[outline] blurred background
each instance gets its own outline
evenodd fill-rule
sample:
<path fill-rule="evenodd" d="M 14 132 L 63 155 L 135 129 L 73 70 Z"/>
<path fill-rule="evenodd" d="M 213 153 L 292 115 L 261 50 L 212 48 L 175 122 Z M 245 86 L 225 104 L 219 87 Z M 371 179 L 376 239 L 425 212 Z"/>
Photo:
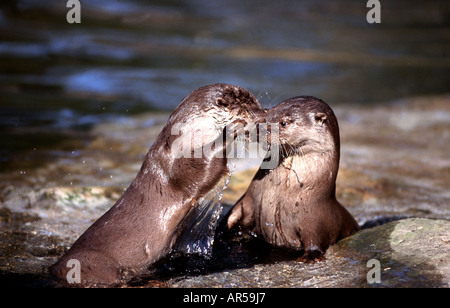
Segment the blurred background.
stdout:
<path fill-rule="evenodd" d="M 341 104 L 356 104 L 373 105 L 404 97 L 448 93 L 450 88 L 450 1 L 381 0 L 381 24 L 369 24 L 366 20 L 366 1 L 343 0 L 325 1 L 196 0 L 190 1 L 99 0 L 81 1 L 81 24 L 69 24 L 66 20 L 67 0 L 1 0 L 0 8 L 0 172 L 22 173 L 45 162 L 76 156 L 96 125 L 107 122 L 133 122 L 138 114 L 169 112 L 191 91 L 206 84 L 221 82 L 236 84 L 248 89 L 267 107 L 275 105 L 282 100 L 296 95 L 313 95 L 323 99 L 333 106 Z"/>

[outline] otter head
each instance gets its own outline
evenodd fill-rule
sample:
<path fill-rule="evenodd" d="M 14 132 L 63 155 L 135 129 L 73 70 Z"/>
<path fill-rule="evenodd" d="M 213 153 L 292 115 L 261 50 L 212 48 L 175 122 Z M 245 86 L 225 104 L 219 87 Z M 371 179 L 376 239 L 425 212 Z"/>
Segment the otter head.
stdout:
<path fill-rule="evenodd" d="M 225 127 L 238 123 L 242 123 L 242 129 L 248 128 L 264 117 L 265 112 L 255 97 L 249 92 L 243 88 L 237 86 L 226 84 L 213 84 L 199 88 L 186 96 L 170 117 L 166 126 L 170 128 L 170 137 L 166 135 L 166 146 L 170 147 L 172 142 L 177 138 L 179 143 L 184 144 L 191 144 L 191 149 L 199 149 L 217 139 L 224 131 Z M 187 140 L 181 140 L 178 138 L 183 138 Z"/>
<path fill-rule="evenodd" d="M 267 111 L 266 119 L 271 128 L 272 133 L 270 142 L 280 146 L 282 156 L 301 155 L 307 155 L 311 153 L 323 154 L 339 155 L 339 132 L 337 120 L 331 108 L 323 101 L 314 97 L 306 96 L 299 96 L 284 101 Z"/>

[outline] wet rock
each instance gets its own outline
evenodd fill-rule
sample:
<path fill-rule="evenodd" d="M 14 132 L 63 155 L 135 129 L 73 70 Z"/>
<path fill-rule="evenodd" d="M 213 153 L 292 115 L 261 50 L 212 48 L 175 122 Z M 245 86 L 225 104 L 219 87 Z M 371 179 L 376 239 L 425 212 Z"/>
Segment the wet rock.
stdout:
<path fill-rule="evenodd" d="M 326 260 L 312 264 L 297 263 L 294 259 L 270 264 L 257 264 L 251 267 L 218 272 L 206 275 L 183 278 L 172 279 L 171 287 L 450 287 L 450 221 L 415 218 L 396 221 L 372 228 L 363 230 L 352 236 L 345 239 L 330 247 L 326 254 Z M 380 282 L 369 283 L 367 277 L 374 266 L 367 267 L 368 261 L 373 259 L 380 262 Z"/>
<path fill-rule="evenodd" d="M 327 254 L 331 257 L 338 256 L 346 258 L 362 267 L 366 266 L 368 260 L 373 259 L 380 261 L 381 271 L 381 282 L 374 286 L 393 287 L 450 287 L 450 222 L 443 220 L 435 220 L 419 218 L 411 218 L 392 222 L 384 225 L 361 231 L 353 236 L 343 240 L 331 248 Z"/>
<path fill-rule="evenodd" d="M 58 259 L 78 237 L 82 232 L 107 210 L 120 195 L 121 190 L 117 188 L 101 187 L 56 187 L 50 188 L 19 192 L 11 192 L 1 204 L 0 213 L 0 281 L 8 282 L 7 286 L 53 286 L 47 272 L 48 267 Z"/>

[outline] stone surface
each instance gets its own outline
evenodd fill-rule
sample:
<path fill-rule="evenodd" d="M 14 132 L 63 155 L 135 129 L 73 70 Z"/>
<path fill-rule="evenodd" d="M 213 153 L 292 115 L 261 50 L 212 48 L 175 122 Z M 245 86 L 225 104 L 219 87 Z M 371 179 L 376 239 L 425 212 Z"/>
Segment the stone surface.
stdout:
<path fill-rule="evenodd" d="M 177 279 L 173 279 L 171 286 L 176 287 L 450 287 L 450 221 L 413 218 L 396 221 L 372 228 L 363 230 L 354 235 L 339 242 L 335 245 L 330 247 L 326 254 L 326 260 L 312 264 L 298 263 L 294 260 L 278 262 L 271 264 L 257 264 L 252 267 L 219 272 L 206 275 Z M 380 283 L 368 283 L 367 275 L 373 267 L 367 267 L 367 262 L 372 259 L 380 261 Z"/>

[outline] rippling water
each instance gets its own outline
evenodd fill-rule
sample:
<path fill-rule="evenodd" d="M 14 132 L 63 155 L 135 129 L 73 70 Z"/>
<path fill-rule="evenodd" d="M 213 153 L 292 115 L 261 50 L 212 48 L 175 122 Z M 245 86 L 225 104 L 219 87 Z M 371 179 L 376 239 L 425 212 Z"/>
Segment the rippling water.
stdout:
<path fill-rule="evenodd" d="M 366 1 L 341 0 L 337 1 L 201 1 L 169 1 L 109 0 L 81 1 L 81 24 L 69 24 L 66 20 L 66 1 L 51 1 L 13 0 L 0 3 L 0 128 L 3 138 L 0 148 L 0 169 L 19 168 L 13 163 L 17 153 L 49 148 L 70 152 L 86 139 L 86 133 L 92 126 L 105 121 L 120 121 L 139 113 L 158 110 L 170 111 L 192 90 L 206 84 L 220 82 L 237 84 L 249 89 L 267 107 L 294 95 L 312 95 L 320 97 L 332 104 L 357 103 L 372 104 L 399 97 L 448 92 L 450 71 L 450 3 L 446 1 L 382 1 L 382 24 L 368 24 L 366 20 Z"/>

